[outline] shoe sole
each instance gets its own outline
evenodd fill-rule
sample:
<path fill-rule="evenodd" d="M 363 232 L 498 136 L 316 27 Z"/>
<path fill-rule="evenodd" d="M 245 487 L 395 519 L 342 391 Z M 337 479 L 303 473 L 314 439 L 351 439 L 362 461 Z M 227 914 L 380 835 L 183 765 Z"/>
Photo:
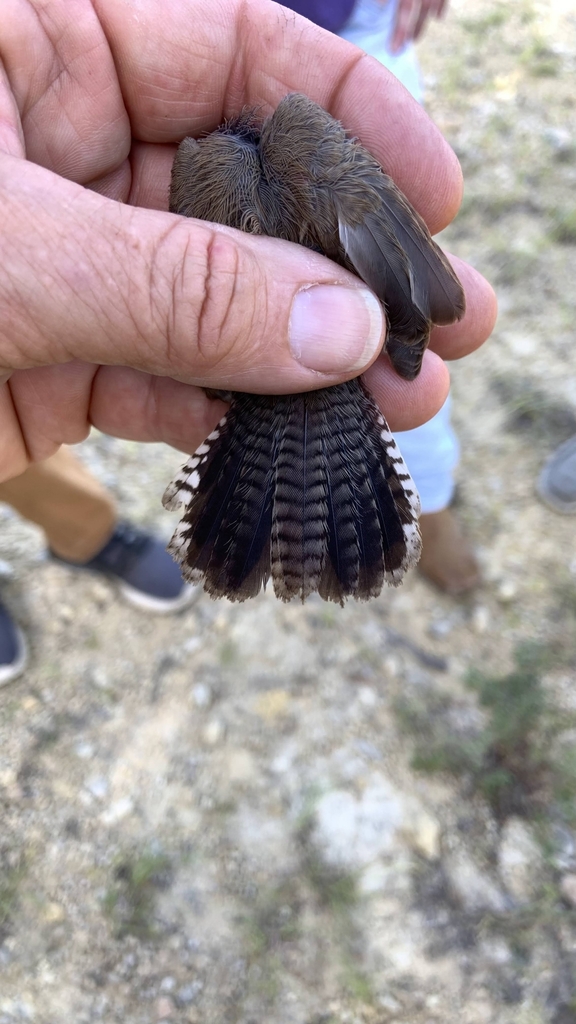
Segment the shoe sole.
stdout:
<path fill-rule="evenodd" d="M 7 685 L 21 676 L 27 667 L 29 656 L 27 644 L 23 634 L 19 628 L 15 626 L 15 630 L 19 648 L 19 654 L 16 661 L 7 666 L 0 667 L 0 687 Z"/>
<path fill-rule="evenodd" d="M 550 487 L 550 481 L 556 467 L 568 456 L 572 456 L 576 448 L 576 438 L 571 438 L 559 447 L 545 464 L 539 476 L 536 486 L 536 492 L 545 505 L 555 512 L 566 515 L 576 515 L 576 501 L 567 501 L 554 494 Z"/>
<path fill-rule="evenodd" d="M 183 591 L 176 599 L 161 599 L 147 594 L 125 583 L 118 583 L 117 585 L 120 596 L 131 606 L 152 614 L 168 615 L 183 611 L 197 601 L 202 591 L 202 587 L 186 585 Z"/>

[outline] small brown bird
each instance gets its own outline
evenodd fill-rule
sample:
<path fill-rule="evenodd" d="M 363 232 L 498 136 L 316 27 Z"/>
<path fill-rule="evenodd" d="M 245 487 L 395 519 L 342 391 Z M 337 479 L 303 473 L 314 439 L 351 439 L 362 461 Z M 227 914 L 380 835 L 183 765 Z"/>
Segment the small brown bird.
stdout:
<path fill-rule="evenodd" d="M 219 392 L 231 404 L 228 412 L 170 485 L 163 498 L 166 508 L 187 507 L 168 547 L 189 582 L 202 582 L 209 595 L 241 601 L 256 595 L 271 576 L 276 595 L 285 601 L 318 592 L 323 599 L 343 603 L 348 596 L 363 600 L 379 595 L 384 582 L 398 586 L 407 568 L 417 563 L 420 551 L 419 498 L 389 428 L 360 378 L 343 384 L 302 394 L 279 396 Z M 433 324 L 449 324 L 464 314 L 464 297 L 460 283 L 419 215 L 367 150 L 348 136 L 340 123 L 307 97 L 295 93 L 282 100 L 271 117 L 261 124 L 253 111 L 245 111 L 201 140 L 183 139 L 173 164 L 170 211 L 297 243 L 324 254 L 361 277 L 383 303 L 389 323 L 386 350 L 397 373 L 410 381 L 418 374 Z"/>

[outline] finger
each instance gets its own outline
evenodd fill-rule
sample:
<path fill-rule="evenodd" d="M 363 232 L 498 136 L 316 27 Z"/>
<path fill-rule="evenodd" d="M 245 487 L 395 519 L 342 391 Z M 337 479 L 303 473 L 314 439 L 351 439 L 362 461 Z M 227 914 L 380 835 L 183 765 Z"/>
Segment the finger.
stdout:
<path fill-rule="evenodd" d="M 111 177 L 126 162 L 133 139 L 151 143 L 172 143 L 189 134 L 198 135 L 212 128 L 246 104 L 260 106 L 265 114 L 289 91 L 303 91 L 323 105 L 372 151 L 436 232 L 453 218 L 461 199 L 461 176 L 456 157 L 426 115 L 388 71 L 354 47 L 268 0 L 223 0 L 217 5 L 200 0 L 147 0 L 134 16 L 133 0 L 51 0 L 51 4 L 32 4 L 27 0 L 5 0 L 10 9 L 3 21 L 2 51 L 8 84 L 4 84 L 2 104 L 16 100 L 8 112 L 12 138 L 18 136 L 20 116 L 28 158 L 84 185 Z M 34 75 L 27 73 L 30 51 L 35 55 Z"/>
<path fill-rule="evenodd" d="M 491 286 L 481 274 L 468 264 L 450 254 L 450 260 L 463 286 L 466 298 L 466 310 L 462 319 L 448 326 L 434 328 L 429 347 L 444 359 L 451 360 L 459 359 L 475 350 L 490 336 L 497 318 L 497 302 L 495 294 Z"/>
<path fill-rule="evenodd" d="M 283 393 L 326 386 L 351 377 L 367 367 L 381 349 L 386 331 L 382 308 L 356 277 L 315 253 L 275 239 L 253 236 L 175 215 L 126 207 L 65 181 L 34 165 L 6 157 L 0 159 L 0 259 L 5 270 L 0 280 L 0 302 L 5 314 L 0 325 L 0 368 L 17 369 L 70 361 L 122 365 L 211 387 Z"/>
<path fill-rule="evenodd" d="M 412 382 L 405 381 L 396 374 L 386 356 L 382 357 L 370 367 L 363 378 L 376 400 L 393 431 L 411 429 L 424 423 L 437 413 L 445 402 L 449 389 L 449 374 L 445 364 L 434 352 L 427 351 L 424 356 L 422 369 L 417 379 Z"/>
<path fill-rule="evenodd" d="M 0 483 L 24 472 L 29 462 L 29 457 L 9 384 L 9 374 L 0 375 Z"/>
<path fill-rule="evenodd" d="M 411 28 L 414 16 L 414 8 L 416 0 L 399 0 L 390 47 L 392 52 L 395 53 L 411 38 Z"/>
<path fill-rule="evenodd" d="M 322 30 L 269 0 L 224 0 L 216 6 L 196 1 L 184 5 L 178 0 L 151 0 L 140 8 L 138 19 L 134 19 L 132 0 L 97 0 L 95 5 L 112 50 L 118 78 L 135 137 L 143 142 L 164 143 L 179 141 L 185 134 L 199 135 L 214 128 L 246 104 L 261 107 L 263 115 L 269 112 L 287 92 L 302 91 L 325 107 L 370 149 L 435 231 L 453 218 L 461 198 L 461 176 L 456 158 L 426 114 L 392 75 L 377 62 L 364 57 L 356 47 Z M 215 60 L 215 38 L 219 49 Z"/>
<path fill-rule="evenodd" d="M 75 444 L 85 439 L 90 431 L 90 422 L 88 414 L 92 384 L 97 367 L 80 361 L 75 361 L 59 366 L 48 366 L 16 371 L 10 377 L 10 391 L 14 409 L 17 417 L 22 440 L 29 458 L 34 462 L 47 458 L 54 453 L 61 444 Z"/>
<path fill-rule="evenodd" d="M 432 5 L 425 0 L 421 4 L 412 32 L 411 37 L 412 41 L 417 41 L 420 37 L 426 25 L 427 20 L 432 12 Z"/>
<path fill-rule="evenodd" d="M 17 371 L 10 377 L 10 389 L 0 390 L 0 424 L 10 424 L 8 413 L 12 416 L 14 428 L 10 436 L 3 429 L 0 455 L 5 451 L 6 463 L 0 457 L 0 479 L 7 479 L 26 468 L 28 461 L 39 461 L 52 455 L 61 444 L 75 444 L 87 438 L 92 425 L 112 436 L 143 442 L 164 442 L 184 451 L 193 452 L 212 430 L 225 411 L 226 405 L 221 401 L 208 398 L 203 390 L 168 378 L 155 377 L 127 367 L 103 367 L 75 361 L 62 365 Z M 13 451 L 9 472 L 7 455 L 11 447 Z M 21 450 L 14 451 L 16 438 Z"/>
<path fill-rule="evenodd" d="M 25 0 L 2 0 L 2 29 L 1 54 L 5 75 L 5 94 L 13 97 L 15 109 L 11 120 L 12 130 L 16 132 L 21 124 L 27 158 L 73 180 L 84 183 L 107 173 L 121 164 L 130 151 L 131 132 L 108 43 L 92 3 L 85 0 L 50 0 L 49 4 Z"/>
<path fill-rule="evenodd" d="M 164 442 L 183 451 L 192 453 L 214 428 L 228 407 L 222 401 L 208 398 L 202 389 L 168 378 L 159 378 L 125 367 L 101 367 L 95 377 L 91 397 L 89 415 L 91 422 L 100 430 L 110 435 L 142 442 Z"/>
<path fill-rule="evenodd" d="M 0 159 L 0 210 L 3 226 L 0 257 L 5 270 L 0 283 L 0 299 L 4 313 L 0 328 L 0 367 L 15 369 L 76 359 L 87 362 L 124 365 L 206 386 L 283 393 L 329 385 L 356 375 L 374 359 L 383 339 L 381 314 L 356 278 L 319 255 L 278 240 L 253 236 L 160 212 L 130 209 L 68 183 L 33 165 L 6 157 Z M 459 356 L 471 347 L 467 332 L 479 344 L 495 314 L 492 292 L 476 273 L 457 263 L 469 290 L 467 322 L 448 330 L 448 347 Z"/>
<path fill-rule="evenodd" d="M 129 159 L 125 160 L 120 166 L 104 176 L 87 183 L 87 187 L 100 194 L 120 202 L 126 202 L 146 209 L 168 210 L 170 178 L 172 166 L 177 147 L 171 144 L 161 145 L 134 142 Z"/>

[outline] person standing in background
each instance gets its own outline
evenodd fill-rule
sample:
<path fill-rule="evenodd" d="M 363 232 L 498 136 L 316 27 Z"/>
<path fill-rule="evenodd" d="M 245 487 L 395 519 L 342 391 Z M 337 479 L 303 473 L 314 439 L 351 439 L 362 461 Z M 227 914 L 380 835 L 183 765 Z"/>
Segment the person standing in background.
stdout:
<path fill-rule="evenodd" d="M 423 545 L 419 568 L 423 575 L 447 593 L 457 596 L 472 590 L 480 581 L 480 572 L 472 548 L 451 508 L 455 487 L 453 474 L 459 458 L 459 443 L 451 424 L 449 397 L 442 409 L 428 422 L 412 430 L 395 433 L 396 439 L 421 498 L 422 512 L 420 523 Z M 352 43 L 379 61 L 398 78 L 419 103 L 424 101 L 419 67 L 413 43 L 421 34 L 429 17 L 441 18 L 448 0 L 290 0 L 285 6 Z"/>

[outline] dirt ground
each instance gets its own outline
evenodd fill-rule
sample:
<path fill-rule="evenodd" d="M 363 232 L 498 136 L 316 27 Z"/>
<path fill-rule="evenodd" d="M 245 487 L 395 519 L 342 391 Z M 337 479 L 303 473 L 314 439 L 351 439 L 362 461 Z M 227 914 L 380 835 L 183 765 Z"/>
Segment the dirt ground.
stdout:
<path fill-rule="evenodd" d="M 535 482 L 546 455 L 576 430 L 576 201 L 576 12 L 571 0 L 454 0 L 446 21 L 432 27 L 420 48 L 428 108 L 462 161 L 466 184 L 462 213 L 441 241 L 483 271 L 497 288 L 501 313 L 493 338 L 480 352 L 453 367 L 454 418 L 462 445 L 457 508 L 481 558 L 486 582 L 473 597 L 460 603 L 437 593 L 414 573 L 404 586 L 369 604 L 333 608 L 313 599 L 303 607 L 281 606 L 269 593 L 242 607 L 201 598 L 179 618 L 150 619 L 118 602 L 113 585 L 46 562 L 39 532 L 0 507 L 1 592 L 30 637 L 33 658 L 26 676 L 0 693 L 0 1022 L 152 1024 L 164 1020 L 187 1024 L 552 1024 L 576 1023 L 576 661 L 576 519 L 550 512 L 535 496 Z M 116 494 L 122 515 L 169 535 L 175 518 L 162 510 L 159 499 L 181 456 L 160 446 L 141 447 L 95 435 L 81 447 L 82 457 Z M 511 681 L 510 707 L 491 712 L 508 683 L 474 692 L 466 682 L 471 669 Z M 513 653 L 528 640 L 534 645 L 513 690 Z"/>

